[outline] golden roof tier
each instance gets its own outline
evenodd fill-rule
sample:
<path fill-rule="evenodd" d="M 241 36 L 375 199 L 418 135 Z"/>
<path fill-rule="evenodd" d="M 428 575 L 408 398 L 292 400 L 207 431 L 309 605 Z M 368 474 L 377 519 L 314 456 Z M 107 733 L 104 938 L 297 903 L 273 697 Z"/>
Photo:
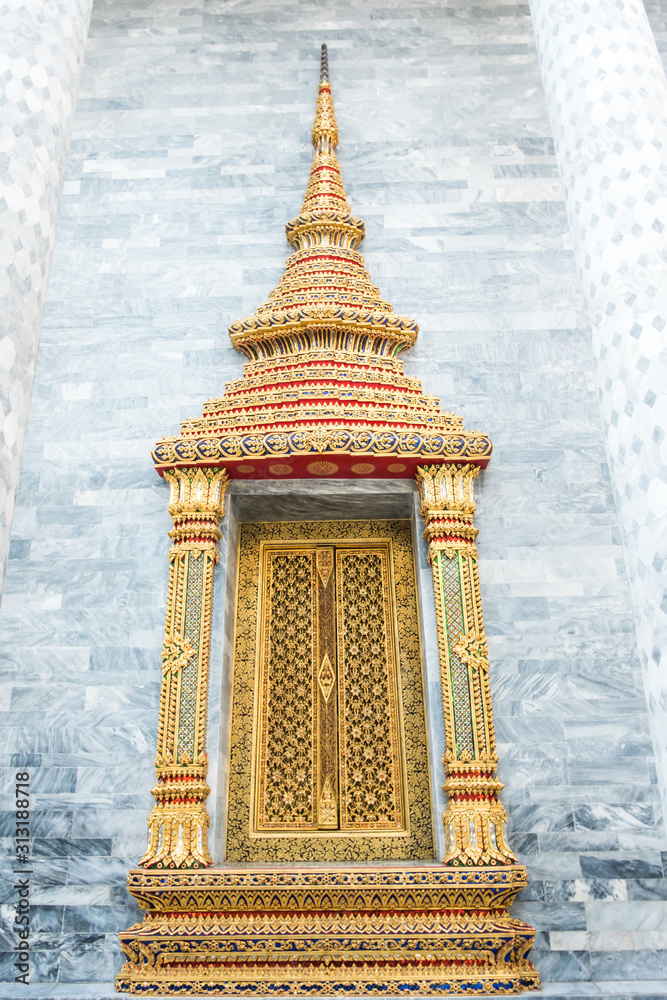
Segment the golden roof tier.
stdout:
<path fill-rule="evenodd" d="M 233 478 L 338 477 L 404 478 L 413 476 L 418 464 L 438 462 L 467 462 L 485 466 L 492 451 L 491 441 L 484 433 L 465 431 L 461 417 L 441 411 L 436 397 L 423 394 L 420 381 L 404 374 L 400 354 L 417 340 L 417 322 L 396 314 L 371 280 L 358 247 L 365 235 L 364 222 L 350 212 L 336 153 L 338 133 L 329 77 L 326 46 L 322 46 L 321 77 L 312 137 L 314 156 L 301 212 L 286 225 L 287 239 L 295 249 L 277 286 L 254 315 L 233 324 L 229 331 L 234 346 L 247 357 L 242 378 L 226 384 L 224 396 L 205 403 L 203 417 L 185 420 L 179 437 L 162 439 L 152 455 L 160 473 L 169 468 L 224 464 Z"/>

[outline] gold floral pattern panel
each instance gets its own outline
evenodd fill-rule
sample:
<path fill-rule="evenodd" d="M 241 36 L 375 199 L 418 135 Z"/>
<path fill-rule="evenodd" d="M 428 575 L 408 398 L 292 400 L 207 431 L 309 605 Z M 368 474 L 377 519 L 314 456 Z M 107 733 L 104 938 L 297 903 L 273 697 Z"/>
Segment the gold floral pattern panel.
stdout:
<path fill-rule="evenodd" d="M 260 658 L 259 758 L 258 763 L 257 828 L 263 830 L 310 830 L 318 828 L 315 804 L 317 793 L 317 751 L 314 721 L 317 708 L 316 656 L 316 567 L 314 550 L 302 549 L 265 551 L 264 616 Z"/>
<path fill-rule="evenodd" d="M 340 727 L 341 830 L 403 829 L 400 737 L 398 726 L 400 717 L 395 678 L 393 631 L 392 587 L 389 572 L 389 549 L 385 545 L 371 548 L 339 549 L 336 553 L 338 599 L 337 603 L 338 669 L 341 720 Z"/>
<path fill-rule="evenodd" d="M 411 527 L 409 521 L 332 521 L 247 524 L 241 526 L 233 679 L 226 861 L 231 862 L 280 862 L 382 860 L 426 860 L 434 857 L 427 745 Z M 261 694 L 261 666 L 265 640 L 262 622 L 266 622 L 267 552 L 274 552 L 273 568 L 286 566 L 277 554 L 288 549 L 309 562 L 312 583 L 311 598 L 319 619 L 312 633 L 314 646 L 313 699 L 317 700 L 310 717 L 319 719 L 315 742 L 319 756 L 318 799 L 312 798 L 312 829 L 261 829 L 258 820 L 260 747 L 275 747 L 276 760 L 281 748 L 274 733 L 262 733 Z M 331 723 L 339 734 L 341 719 L 337 633 L 340 627 L 334 608 L 339 576 L 335 560 L 350 555 L 349 588 L 365 587 L 368 606 L 380 607 L 370 596 L 381 593 L 385 629 L 381 643 L 378 639 L 382 628 L 360 635 L 369 653 L 348 662 L 351 686 L 363 687 L 355 679 L 357 672 L 369 696 L 357 698 L 357 712 L 370 721 L 358 760 L 365 760 L 364 795 L 376 795 L 376 802 L 354 800 L 347 819 L 338 802 L 338 779 L 330 777 L 342 766 L 335 747 L 323 754 L 323 706 L 337 706 L 337 716 L 331 711 Z M 384 665 L 374 673 L 362 673 L 373 655 L 371 647 L 384 645 Z M 381 708 L 377 717 L 372 688 L 377 685 L 383 676 Z M 367 820 L 373 805 L 373 827 L 335 828 Z M 290 781 L 298 781 L 297 769 L 282 762 L 281 773 L 291 769 Z M 382 717 L 388 709 L 394 712 L 394 730 Z M 361 562 L 353 573 L 354 557 L 365 561 L 364 579 L 360 578 Z M 371 760 L 371 724 L 377 731 Z M 275 816 L 287 813 L 275 798 Z M 371 560 L 362 556 L 365 549 L 374 551 Z"/>

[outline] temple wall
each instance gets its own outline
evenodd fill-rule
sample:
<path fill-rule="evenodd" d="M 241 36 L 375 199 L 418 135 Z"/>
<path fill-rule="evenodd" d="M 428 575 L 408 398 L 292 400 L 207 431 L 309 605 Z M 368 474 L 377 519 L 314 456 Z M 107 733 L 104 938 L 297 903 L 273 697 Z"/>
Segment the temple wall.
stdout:
<path fill-rule="evenodd" d="M 641 0 L 600 0 L 594 5 L 553 5 L 548 0 L 531 0 L 537 47 L 577 262 L 592 336 L 594 368 L 613 487 L 627 562 L 659 779 L 667 816 L 667 661 L 662 662 L 667 640 L 667 568 L 664 557 L 667 534 L 667 362 L 664 349 L 667 320 L 667 263 L 664 232 L 667 227 L 667 86 L 660 54 Z"/>
<path fill-rule="evenodd" d="M 51 276 L 0 621 L 0 657 L 6 670 L 1 760 L 9 781 L 18 767 L 32 771 L 34 861 L 33 981 L 60 982 L 63 996 L 110 996 L 120 957 L 116 934 L 138 916 L 125 890 L 125 873 L 143 853 L 152 782 L 167 574 L 168 490 L 152 470 L 149 448 L 241 372 L 241 359 L 228 344 L 227 324 L 253 311 L 277 282 L 288 251 L 281 227 L 300 205 L 308 173 L 320 42 L 327 41 L 341 139 L 339 157 L 350 203 L 367 224 L 364 250 L 369 271 L 397 312 L 417 317 L 422 335 L 405 364 L 443 404 L 492 436 L 496 452 L 476 488 L 482 582 L 497 732 L 511 844 L 527 866 L 531 882 L 515 911 L 539 929 L 533 958 L 551 997 L 666 995 L 667 893 L 665 838 L 632 610 L 593 377 L 593 361 L 527 5 L 455 2 L 331 2 L 323 7 L 288 2 L 194 3 L 182 10 L 161 0 L 98 2 L 93 11 Z M 224 569 L 220 568 L 214 620 L 212 681 L 221 691 L 225 630 Z M 212 773 L 223 773 L 216 712 L 208 734 Z M 12 932 L 6 924 L 3 938 L 3 978 L 13 979 Z M 13 919 L 11 881 L 2 881 L 3 920 Z M 12 850 L 13 813 L 4 813 L 2 847 Z M 30 996 L 20 984 L 3 986 L 3 994 Z"/>
<path fill-rule="evenodd" d="M 0 112 L 0 591 L 6 564 L 43 315 L 77 93 L 81 73 L 92 0 L 9 0 L 0 13 L 0 78 L 3 91 Z"/>

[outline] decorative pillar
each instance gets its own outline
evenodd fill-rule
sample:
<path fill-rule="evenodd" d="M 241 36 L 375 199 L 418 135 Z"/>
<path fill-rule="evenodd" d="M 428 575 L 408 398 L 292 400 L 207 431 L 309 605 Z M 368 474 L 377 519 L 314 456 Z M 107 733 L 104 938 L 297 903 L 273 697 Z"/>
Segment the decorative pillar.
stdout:
<path fill-rule="evenodd" d="M 8 0 L 0 14 L 0 75 L 4 99 L 0 103 L 0 151 L 3 157 L 3 173 L 0 182 L 0 583 L 2 587 L 27 422 L 57 221 L 92 4 L 92 0 Z"/>
<path fill-rule="evenodd" d="M 152 790 L 156 803 L 148 819 L 148 847 L 139 865 L 149 868 L 201 868 L 213 863 L 206 844 L 210 818 L 205 805 L 210 789 L 206 782 L 208 762 L 205 746 L 214 567 L 218 560 L 217 543 L 221 536 L 219 523 L 224 513 L 224 501 L 228 480 L 225 468 L 177 469 L 164 474 L 171 487 L 170 513 L 175 527 L 168 533 L 173 542 L 169 555 L 170 569 L 164 643 L 162 653 L 162 680 L 156 762 L 157 784 Z"/>
<path fill-rule="evenodd" d="M 594 3 L 530 0 L 538 53 L 579 272 L 593 338 L 596 378 L 613 486 L 619 512 L 662 791 L 667 816 L 667 610 L 664 599 L 667 588 L 667 356 L 664 349 L 667 314 L 667 258 L 664 251 L 667 226 L 667 81 L 642 0 L 598 0 Z"/>
<path fill-rule="evenodd" d="M 419 467 L 416 476 L 422 499 L 420 512 L 426 524 L 424 536 L 428 543 L 428 560 L 432 567 L 446 748 L 443 757 L 448 804 L 444 815 L 447 849 L 443 864 L 454 866 L 517 864 L 517 859 L 505 842 L 504 830 L 507 816 L 498 796 L 503 786 L 496 777 L 497 758 L 488 671 L 489 665 L 480 594 L 475 541 L 478 532 L 473 523 L 473 481 L 480 471 L 479 466 L 444 464 Z"/>

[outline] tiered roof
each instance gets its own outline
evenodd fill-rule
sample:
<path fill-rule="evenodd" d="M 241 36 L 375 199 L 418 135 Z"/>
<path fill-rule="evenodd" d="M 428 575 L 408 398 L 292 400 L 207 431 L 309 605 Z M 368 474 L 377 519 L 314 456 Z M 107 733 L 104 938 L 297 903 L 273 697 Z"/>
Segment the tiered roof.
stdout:
<path fill-rule="evenodd" d="M 235 347 L 247 357 L 242 378 L 226 384 L 224 396 L 205 403 L 203 416 L 183 422 L 180 436 L 161 440 L 153 453 L 159 472 L 175 466 L 225 465 L 232 478 L 350 477 L 411 477 L 419 463 L 466 461 L 486 466 L 492 446 L 486 434 L 465 431 L 461 417 L 441 412 L 437 398 L 423 394 L 420 381 L 404 374 L 400 354 L 415 343 L 419 328 L 414 320 L 395 314 L 367 273 L 363 256 L 357 248 L 365 236 L 364 222 L 350 211 L 336 154 L 338 132 L 329 79 L 326 46 L 322 47 L 321 81 L 312 133 L 314 156 L 301 212 L 286 225 L 287 239 L 294 248 L 279 283 L 253 315 L 231 325 L 229 332 Z"/>

